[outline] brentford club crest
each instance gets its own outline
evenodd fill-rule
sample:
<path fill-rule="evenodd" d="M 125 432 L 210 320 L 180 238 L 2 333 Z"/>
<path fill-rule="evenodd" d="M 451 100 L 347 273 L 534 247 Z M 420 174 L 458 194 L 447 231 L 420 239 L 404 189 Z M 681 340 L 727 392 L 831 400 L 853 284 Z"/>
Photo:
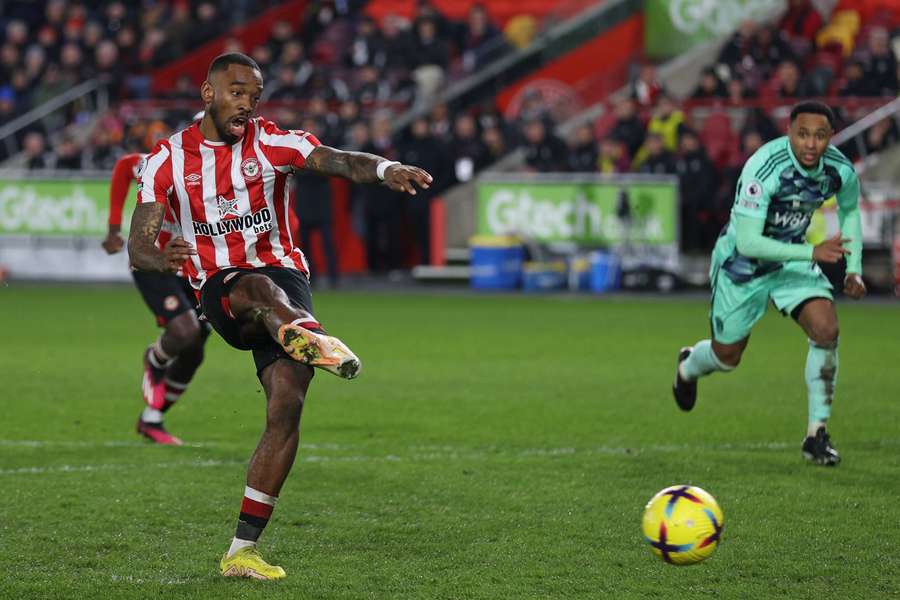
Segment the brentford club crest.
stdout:
<path fill-rule="evenodd" d="M 241 164 L 241 170 L 245 180 L 250 181 L 258 179 L 261 174 L 260 162 L 255 158 L 247 158 Z"/>
<path fill-rule="evenodd" d="M 240 216 L 237 198 L 226 198 L 222 195 L 218 195 L 217 200 L 217 206 L 220 218 L 225 218 L 228 216 Z"/>

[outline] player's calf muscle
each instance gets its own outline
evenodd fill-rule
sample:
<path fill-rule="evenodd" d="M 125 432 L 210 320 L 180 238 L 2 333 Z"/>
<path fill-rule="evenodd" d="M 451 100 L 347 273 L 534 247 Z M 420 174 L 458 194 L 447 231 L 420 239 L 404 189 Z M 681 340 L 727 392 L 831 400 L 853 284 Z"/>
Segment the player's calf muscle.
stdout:
<path fill-rule="evenodd" d="M 164 344 L 168 349 L 172 349 L 176 354 L 190 347 L 200 344 L 201 340 L 201 332 L 199 322 L 193 312 L 187 312 L 177 317 L 170 322 L 166 328 L 165 335 Z"/>

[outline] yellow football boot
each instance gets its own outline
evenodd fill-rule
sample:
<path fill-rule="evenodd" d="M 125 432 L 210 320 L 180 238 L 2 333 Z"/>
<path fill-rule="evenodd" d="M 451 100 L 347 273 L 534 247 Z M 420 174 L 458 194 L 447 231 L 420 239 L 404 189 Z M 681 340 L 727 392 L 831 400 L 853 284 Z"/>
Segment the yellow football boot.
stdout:
<path fill-rule="evenodd" d="M 290 357 L 295 360 L 311 366 L 320 368 L 345 379 L 352 379 L 358 376 L 361 369 L 361 363 L 357 356 L 338 338 L 314 332 L 293 323 L 281 325 L 278 332 L 278 341 Z"/>
<path fill-rule="evenodd" d="M 275 580 L 284 578 L 286 574 L 282 567 L 268 564 L 261 556 L 255 546 L 249 546 L 239 550 L 229 557 L 225 553 L 220 563 L 220 571 L 224 577 L 244 577 L 262 580 Z"/>

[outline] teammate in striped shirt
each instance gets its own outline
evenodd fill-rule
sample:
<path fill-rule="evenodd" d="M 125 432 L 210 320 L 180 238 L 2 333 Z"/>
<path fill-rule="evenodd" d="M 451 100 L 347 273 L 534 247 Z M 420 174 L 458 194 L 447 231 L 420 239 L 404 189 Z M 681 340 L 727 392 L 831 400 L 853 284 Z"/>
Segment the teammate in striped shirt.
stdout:
<path fill-rule="evenodd" d="M 308 132 L 282 130 L 270 121 L 253 116 L 263 88 L 262 74 L 254 61 L 243 54 L 231 53 L 215 58 L 200 91 L 206 110 L 203 119 L 161 142 L 149 157 L 141 174 L 138 205 L 134 213 L 128 245 L 132 263 L 137 270 L 173 273 L 188 259 L 192 284 L 199 290 L 203 314 L 222 337 L 233 347 L 251 351 L 267 398 L 267 425 L 250 463 L 236 533 L 219 566 L 223 575 L 270 579 L 284 578 L 284 569 L 264 562 L 255 547 L 297 453 L 301 412 L 315 366 L 350 380 L 359 373 L 361 362 L 339 339 L 326 335 L 313 314 L 306 259 L 294 244 L 288 224 L 290 175 L 299 168 L 360 183 L 382 183 L 393 190 L 413 194 L 429 187 L 433 178 L 424 170 L 365 153 L 342 151 L 323 145 Z M 183 232 L 161 251 L 155 243 L 168 209 Z"/>
<path fill-rule="evenodd" d="M 711 337 L 680 350 L 673 391 L 678 407 L 689 412 L 696 401 L 697 379 L 717 371 L 729 372 L 736 368 L 749 341 L 751 329 L 764 314 L 770 300 L 785 315 L 792 315 L 809 339 L 805 371 L 808 402 L 808 428 L 802 447 L 803 456 L 818 465 L 835 466 L 841 461 L 826 429 L 837 384 L 838 356 L 838 322 L 830 284 L 816 262 L 835 263 L 847 258 L 843 294 L 858 300 L 867 294 L 862 278 L 862 233 L 859 206 L 859 182 L 852 163 L 830 143 L 835 119 L 829 106 L 812 100 L 793 107 L 788 134 L 766 144 L 749 158 L 738 182 L 730 221 L 720 236 L 712 255 L 710 274 L 712 293 L 710 313 Z M 813 213 L 833 195 L 837 198 L 840 234 L 815 246 L 804 241 Z"/>
<path fill-rule="evenodd" d="M 182 273 L 190 271 L 190 263 L 186 263 L 178 273 L 165 273 L 131 270 L 134 282 L 144 301 L 156 317 L 157 324 L 164 329 L 159 337 L 145 350 L 143 357 L 144 368 L 140 391 L 146 405 L 137 422 L 136 429 L 138 433 L 156 443 L 166 445 L 181 445 L 182 441 L 168 432 L 163 424 L 163 416 L 182 395 L 203 359 L 204 344 L 210 332 L 209 324 L 198 319 L 197 300 L 190 284 Z M 131 153 L 121 157 L 114 166 L 110 189 L 110 208 L 107 237 L 101 244 L 110 255 L 121 251 L 125 243 L 120 234 L 124 202 L 132 180 L 137 180 L 141 164 L 147 155 L 139 153 Z M 155 245 L 164 249 L 180 229 L 168 209 Z"/>

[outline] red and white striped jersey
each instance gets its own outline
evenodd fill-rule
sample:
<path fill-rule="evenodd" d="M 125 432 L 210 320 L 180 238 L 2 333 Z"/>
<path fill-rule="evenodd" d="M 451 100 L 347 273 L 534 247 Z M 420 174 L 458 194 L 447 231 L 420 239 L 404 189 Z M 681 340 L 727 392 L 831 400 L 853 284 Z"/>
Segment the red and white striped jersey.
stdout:
<path fill-rule="evenodd" d="M 147 154 L 139 153 L 125 154 L 116 161 L 111 178 L 110 193 L 110 210 L 108 222 L 111 225 L 121 225 L 124 203 L 131 181 L 136 180 L 140 186 L 141 173 Z M 156 246 L 161 249 L 175 236 L 180 235 L 180 227 L 173 214 L 171 208 L 167 206 L 161 229 L 156 241 Z M 187 277 L 193 267 L 189 261 L 185 261 L 181 268 L 176 274 L 181 277 Z"/>
<path fill-rule="evenodd" d="M 184 237 L 198 252 L 192 257 L 191 282 L 196 289 L 219 270 L 231 267 L 252 268 L 275 266 L 298 269 L 308 274 L 308 266 L 304 255 L 294 244 L 289 226 L 289 180 L 294 170 L 302 168 L 307 157 L 320 143 L 312 134 L 297 130 L 283 131 L 273 123 L 258 117 L 248 121 L 244 136 L 232 145 L 206 140 L 200 131 L 198 122 L 160 142 L 148 157 L 139 182 L 138 198 L 140 203 L 160 202 L 170 207 Z"/>

